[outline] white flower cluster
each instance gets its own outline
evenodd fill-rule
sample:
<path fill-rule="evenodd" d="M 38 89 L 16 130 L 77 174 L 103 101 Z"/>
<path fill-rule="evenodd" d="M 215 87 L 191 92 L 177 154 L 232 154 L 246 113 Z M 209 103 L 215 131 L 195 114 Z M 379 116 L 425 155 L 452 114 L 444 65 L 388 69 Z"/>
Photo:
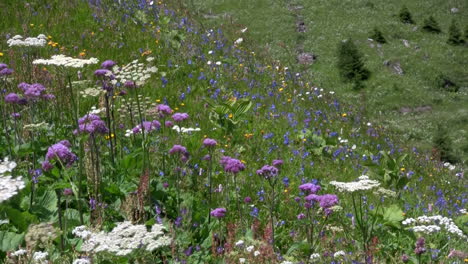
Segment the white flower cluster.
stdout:
<path fill-rule="evenodd" d="M 9 47 L 15 47 L 13 46 L 24 47 L 44 47 L 47 43 L 47 37 L 43 34 L 41 34 L 36 37 L 29 37 L 25 39 L 20 35 L 16 35 L 12 38 L 7 40 L 7 43 Z"/>
<path fill-rule="evenodd" d="M 46 128 L 50 127 L 48 123 L 44 122 L 40 122 L 42 123 L 30 124 L 28 124 L 23 126 L 23 129 L 28 130 L 35 130 L 48 129 Z"/>
<path fill-rule="evenodd" d="M 321 257 L 319 253 L 313 253 L 312 255 L 311 253 L 310 260 L 314 262 L 315 261 L 319 260 Z"/>
<path fill-rule="evenodd" d="M 190 128 L 180 127 L 176 125 L 175 125 L 171 128 L 174 130 L 178 132 L 179 133 L 188 133 L 196 131 L 200 131 L 202 129 L 198 128 Z"/>
<path fill-rule="evenodd" d="M 100 115 L 98 114 L 103 113 L 106 111 L 106 108 L 96 108 L 96 106 L 92 106 L 90 112 L 89 110 L 88 114 Z"/>
<path fill-rule="evenodd" d="M 38 59 L 33 61 L 33 64 L 38 65 L 48 65 L 59 66 L 75 68 L 82 68 L 87 65 L 94 64 L 96 64 L 100 61 L 96 58 L 84 59 L 80 59 L 64 56 L 66 55 L 59 54 L 61 55 L 54 55 L 49 59 Z"/>
<path fill-rule="evenodd" d="M 115 65 L 112 71 L 115 77 L 116 78 L 110 82 L 115 85 L 119 82 L 124 85 L 128 81 L 133 81 L 137 86 L 141 86 L 145 84 L 148 79 L 151 78 L 151 74 L 155 73 L 159 70 L 154 66 L 148 67 L 143 63 L 139 63 L 138 60 L 135 60 L 121 68 Z M 148 60 L 151 61 L 153 60 Z"/>
<path fill-rule="evenodd" d="M 99 97 L 100 95 L 105 93 L 105 91 L 101 88 L 88 88 L 86 89 L 80 92 L 80 93 L 83 98 L 92 97 Z"/>
<path fill-rule="evenodd" d="M 16 162 L 7 160 L 9 159 L 5 157 L 4 161 L 0 161 L 0 203 L 9 199 L 18 193 L 19 190 L 25 188 L 25 184 L 21 177 L 14 178 L 10 175 L 6 175 L 7 173 L 11 173 L 13 169 L 17 166 Z"/>
<path fill-rule="evenodd" d="M 377 195 L 385 197 L 395 197 L 397 196 L 396 192 L 395 192 L 391 190 L 380 187 L 375 191 L 373 192 L 376 196 Z"/>
<path fill-rule="evenodd" d="M 370 190 L 376 188 L 380 186 L 379 182 L 374 180 L 370 180 L 368 176 L 364 175 L 363 175 L 358 178 L 358 181 L 354 182 L 343 182 L 331 181 L 330 184 L 334 186 L 341 192 L 347 192 L 352 193 L 358 191 L 365 191 Z"/>
<path fill-rule="evenodd" d="M 22 256 L 27 254 L 27 250 L 24 249 L 20 249 L 16 251 L 11 254 L 13 256 L 17 257 Z"/>
<path fill-rule="evenodd" d="M 75 260 L 74 259 L 73 264 L 91 264 L 90 260 L 86 258 L 80 258 Z"/>
<path fill-rule="evenodd" d="M 333 258 L 337 258 L 346 256 L 346 253 L 342 250 L 340 251 L 335 252 L 333 256 L 335 257 Z"/>
<path fill-rule="evenodd" d="M 402 221 L 402 224 L 406 226 L 412 226 L 411 229 L 415 232 L 419 232 L 427 234 L 438 232 L 443 228 L 449 233 L 454 234 L 463 239 L 468 239 L 468 237 L 465 235 L 463 233 L 453 221 L 453 220 L 447 217 L 444 217 L 440 215 L 430 216 L 422 215 L 424 216 L 417 217 L 416 219 L 412 218 L 408 218 Z"/>
<path fill-rule="evenodd" d="M 120 256 L 124 256 L 129 254 L 138 249 L 144 249 L 150 252 L 162 247 L 170 245 L 171 241 L 170 237 L 164 235 L 164 226 L 157 224 L 153 225 L 149 233 L 145 225 L 134 225 L 128 221 L 125 222 L 119 223 L 111 232 L 107 233 L 102 231 L 98 233 L 91 232 L 84 226 L 80 226 L 75 228 L 72 233 L 76 236 L 82 238 L 84 242 L 81 248 L 82 251 L 95 253 L 106 252 Z"/>
<path fill-rule="evenodd" d="M 47 258 L 48 254 L 49 253 L 45 252 L 37 251 L 39 252 L 34 252 L 33 257 L 33 262 L 31 263 L 38 264 L 47 264 L 48 262 Z"/>

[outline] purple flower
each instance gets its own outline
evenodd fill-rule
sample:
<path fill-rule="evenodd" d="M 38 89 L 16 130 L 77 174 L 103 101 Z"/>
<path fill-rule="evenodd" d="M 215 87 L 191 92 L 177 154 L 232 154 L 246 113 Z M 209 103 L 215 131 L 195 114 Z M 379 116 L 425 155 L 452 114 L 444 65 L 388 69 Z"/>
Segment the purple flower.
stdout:
<path fill-rule="evenodd" d="M 257 174 L 266 178 L 267 179 L 269 179 L 278 175 L 279 171 L 276 167 L 268 165 L 264 165 L 262 168 L 256 171 Z"/>
<path fill-rule="evenodd" d="M 145 133 L 147 133 L 160 128 L 161 125 L 159 121 L 155 120 L 151 121 L 144 121 L 143 123 L 143 127 L 145 131 Z M 142 128 L 141 123 L 134 128 L 132 130 L 133 133 L 137 134 L 142 132 Z"/>
<path fill-rule="evenodd" d="M 137 87 L 136 83 L 133 81 L 128 80 L 129 81 L 127 81 L 124 83 L 124 87 L 129 89 L 133 89 Z"/>
<path fill-rule="evenodd" d="M 414 252 L 416 255 L 420 255 L 426 252 L 425 244 L 425 240 L 424 237 L 419 237 L 415 244 L 415 247 Z"/>
<path fill-rule="evenodd" d="M 173 122 L 171 121 L 165 121 L 165 127 L 172 127 L 173 126 Z"/>
<path fill-rule="evenodd" d="M 329 208 L 338 204 L 339 200 L 337 196 L 332 194 L 325 194 L 320 197 L 320 207 L 325 208 L 323 209 Z"/>
<path fill-rule="evenodd" d="M 306 196 L 304 199 L 309 202 L 312 201 L 316 202 L 320 202 L 320 197 L 322 196 L 314 194 L 309 194 L 311 195 Z"/>
<path fill-rule="evenodd" d="M 113 61 L 111 60 L 107 60 L 105 61 L 101 64 L 101 68 L 111 70 L 109 69 L 113 69 L 111 68 L 117 64 Z"/>
<path fill-rule="evenodd" d="M 252 200 L 251 197 L 248 196 L 244 198 L 244 203 L 251 203 Z"/>
<path fill-rule="evenodd" d="M 95 71 L 94 74 L 96 76 L 104 77 L 107 76 L 109 76 L 113 73 L 107 69 L 99 69 Z"/>
<path fill-rule="evenodd" d="M 15 93 L 9 93 L 9 94 L 5 96 L 5 102 L 8 103 L 14 104 L 18 103 L 20 99 L 18 95 Z"/>
<path fill-rule="evenodd" d="M 77 156 L 73 153 L 71 152 L 70 148 L 71 144 L 66 140 L 63 140 L 58 143 L 53 145 L 49 147 L 45 157 L 45 160 L 48 162 L 57 161 L 66 166 L 69 167 L 77 160 Z M 45 166 L 48 167 L 47 163 Z M 43 169 L 44 167 L 44 162 L 43 164 Z"/>
<path fill-rule="evenodd" d="M 42 93 L 46 90 L 44 86 L 38 83 L 31 84 L 23 83 L 25 82 L 21 83 L 17 86 L 22 90 L 23 90 L 25 98 L 32 100 L 36 99 L 42 96 Z"/>
<path fill-rule="evenodd" d="M 310 194 L 314 194 L 318 192 L 321 188 L 319 185 L 316 185 L 312 183 L 307 183 L 300 185 L 299 188 L 301 191 L 306 192 Z"/>
<path fill-rule="evenodd" d="M 224 217 L 226 213 L 227 212 L 225 208 L 217 208 L 213 210 L 210 213 L 210 215 L 219 219 L 220 218 Z"/>
<path fill-rule="evenodd" d="M 202 160 L 209 161 L 211 160 L 211 156 L 209 154 L 205 155 L 202 159 Z"/>
<path fill-rule="evenodd" d="M 213 147 L 217 145 L 217 141 L 213 139 L 207 138 L 203 140 L 203 145 L 206 147 Z"/>
<path fill-rule="evenodd" d="M 51 94 L 45 94 L 41 97 L 46 100 L 51 100 L 55 99 L 55 95 Z"/>
<path fill-rule="evenodd" d="M 273 166 L 277 168 L 280 168 L 283 164 L 284 163 L 283 160 L 273 160 L 272 163 Z"/>
<path fill-rule="evenodd" d="M 220 163 L 223 165 L 225 172 L 229 172 L 235 174 L 236 174 L 245 169 L 245 166 L 240 160 L 236 159 L 226 156 L 224 156 L 223 158 L 222 156 Z"/>
<path fill-rule="evenodd" d="M 105 122 L 98 116 L 94 114 L 88 114 L 78 120 L 79 128 L 73 132 L 76 133 L 74 134 L 79 133 L 96 134 L 96 133 L 100 134 L 104 134 L 109 132 L 108 128 L 106 126 Z"/>
<path fill-rule="evenodd" d="M 3 68 L 5 69 L 0 70 L 0 76 L 4 76 L 11 75 L 13 72 L 13 70 L 8 68 Z"/>
<path fill-rule="evenodd" d="M 405 254 L 403 255 L 402 255 L 401 259 L 403 263 L 408 263 L 409 261 L 409 257 Z"/>
<path fill-rule="evenodd" d="M 300 220 L 304 219 L 306 217 L 305 214 L 301 213 L 298 215 L 297 214 L 297 219 Z"/>
<path fill-rule="evenodd" d="M 160 104 L 156 106 L 157 111 L 163 115 L 163 116 L 166 115 L 170 115 L 172 113 L 172 109 L 167 105 L 164 104 Z"/>
<path fill-rule="evenodd" d="M 175 120 L 173 121 L 179 122 L 183 121 L 189 118 L 189 115 L 186 113 L 176 113 L 171 117 Z"/>
<path fill-rule="evenodd" d="M 73 195 L 73 192 L 71 188 L 65 188 L 63 191 L 63 195 L 65 196 L 69 196 Z"/>
<path fill-rule="evenodd" d="M 8 67 L 8 65 L 3 63 L 0 63 L 0 70 L 2 70 Z"/>
<path fill-rule="evenodd" d="M 178 153 L 184 154 L 188 152 L 187 151 L 186 148 L 180 145 L 175 145 L 169 150 L 169 154 L 173 154 Z"/>
<path fill-rule="evenodd" d="M 43 171 L 48 171 L 52 169 L 53 167 L 53 166 L 49 161 L 45 161 L 41 164 Z"/>
<path fill-rule="evenodd" d="M 11 114 L 11 117 L 14 119 L 18 119 L 22 116 L 20 115 L 22 114 L 18 113 L 15 112 Z"/>

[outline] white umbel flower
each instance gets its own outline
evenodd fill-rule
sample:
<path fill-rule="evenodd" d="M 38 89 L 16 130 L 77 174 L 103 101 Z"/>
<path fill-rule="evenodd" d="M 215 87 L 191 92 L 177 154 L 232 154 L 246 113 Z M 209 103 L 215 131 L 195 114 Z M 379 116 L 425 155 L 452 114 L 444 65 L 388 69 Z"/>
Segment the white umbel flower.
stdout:
<path fill-rule="evenodd" d="M 410 227 L 408 228 L 414 232 L 428 234 L 440 232 L 443 229 L 449 233 L 453 234 L 457 236 L 462 239 L 468 240 L 468 238 L 458 227 L 450 218 L 439 215 L 429 216 L 424 215 L 416 218 L 416 219 L 412 218 L 408 218 L 402 221 L 402 224 Z"/>
<path fill-rule="evenodd" d="M 27 250 L 23 249 L 20 249 L 16 251 L 11 254 L 11 255 L 16 257 L 25 255 L 27 254 Z"/>
<path fill-rule="evenodd" d="M 330 184 L 334 186 L 341 192 L 347 192 L 352 193 L 358 191 L 365 191 L 370 190 L 376 188 L 380 186 L 380 183 L 377 181 L 369 179 L 369 177 L 365 175 L 363 175 L 358 178 L 358 181 L 354 182 L 343 182 L 331 181 Z"/>
<path fill-rule="evenodd" d="M 9 161 L 8 157 L 7 157 L 2 161 L 0 163 L 0 174 L 3 174 L 7 172 L 12 172 L 13 169 L 17 166 L 16 162 L 12 161 Z"/>
<path fill-rule="evenodd" d="M 54 55 L 49 59 L 38 59 L 33 61 L 33 64 L 40 65 L 49 65 L 66 67 L 77 68 L 82 68 L 87 65 L 96 64 L 100 61 L 96 58 L 84 59 L 80 59 L 64 56 L 66 55 Z"/>
<path fill-rule="evenodd" d="M 47 43 L 46 38 L 44 34 L 41 34 L 36 37 L 29 37 L 25 39 L 20 35 L 16 35 L 12 38 L 7 40 L 7 43 L 9 47 L 44 47 Z"/>
<path fill-rule="evenodd" d="M 339 251 L 335 252 L 333 256 L 335 257 L 333 258 L 337 258 L 346 256 L 346 253 L 345 252 L 341 250 L 342 251 Z"/>
<path fill-rule="evenodd" d="M 34 252 L 33 257 L 33 262 L 31 263 L 40 264 L 46 264 L 48 263 L 47 258 L 48 254 L 49 253 L 45 252 L 37 251 L 39 252 Z"/>
<path fill-rule="evenodd" d="M 75 260 L 74 259 L 73 264 L 91 264 L 90 260 L 85 258 L 80 258 Z"/>
<path fill-rule="evenodd" d="M 13 161 L 9 161 L 6 157 L 3 162 L 0 162 L 0 203 L 9 199 L 18 193 L 19 190 L 25 188 L 25 182 L 23 181 L 21 176 L 14 179 L 11 175 L 5 175 L 11 172 L 15 168 L 17 164 Z"/>

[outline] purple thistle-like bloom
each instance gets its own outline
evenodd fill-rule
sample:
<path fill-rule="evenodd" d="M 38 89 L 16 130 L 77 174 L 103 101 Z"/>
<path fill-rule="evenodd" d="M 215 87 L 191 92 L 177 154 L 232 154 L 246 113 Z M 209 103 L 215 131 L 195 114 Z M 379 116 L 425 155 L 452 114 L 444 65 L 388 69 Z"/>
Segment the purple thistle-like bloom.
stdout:
<path fill-rule="evenodd" d="M 73 195 L 73 192 L 71 188 L 65 188 L 63 191 L 63 195 L 65 196 L 69 196 Z"/>
<path fill-rule="evenodd" d="M 186 113 L 175 113 L 172 117 L 174 121 L 179 122 L 183 121 L 189 118 L 189 115 Z"/>
<path fill-rule="evenodd" d="M 105 77 L 106 75 L 110 75 L 113 73 L 107 69 L 99 69 L 95 71 L 94 74 L 96 76 Z"/>
<path fill-rule="evenodd" d="M 13 72 L 13 70 L 8 68 L 3 68 L 5 69 L 0 70 L 0 76 L 4 76 L 11 75 Z"/>
<path fill-rule="evenodd" d="M 213 139 L 207 138 L 203 140 L 203 145 L 206 147 L 213 147 L 217 145 L 217 141 Z"/>
<path fill-rule="evenodd" d="M 166 115 L 170 115 L 172 113 L 172 109 L 167 105 L 164 104 L 160 104 L 156 106 L 157 111 L 163 115 L 163 116 Z"/>
<path fill-rule="evenodd" d="M 312 183 L 307 183 L 300 185 L 299 188 L 301 191 L 306 192 L 309 194 L 314 194 L 318 192 L 321 188 L 319 185 L 316 185 Z"/>
<path fill-rule="evenodd" d="M 137 86 L 135 82 L 133 81 L 128 80 L 128 81 L 125 82 L 124 85 L 125 88 L 132 89 L 137 88 Z"/>
<path fill-rule="evenodd" d="M 165 127 L 172 127 L 173 126 L 173 122 L 171 121 L 165 121 Z"/>
<path fill-rule="evenodd" d="M 154 130 L 159 129 L 161 126 L 160 122 L 156 120 L 152 120 L 154 121 L 144 121 L 143 123 L 143 127 L 145 131 L 145 133 L 150 132 Z M 142 132 L 141 129 L 142 131 L 141 123 L 134 128 L 132 130 L 133 133 L 137 134 Z"/>
<path fill-rule="evenodd" d="M 425 240 L 424 237 L 419 237 L 415 244 L 415 247 L 414 252 L 416 255 L 420 255 L 426 252 L 425 244 Z"/>
<path fill-rule="evenodd" d="M 306 196 L 304 199 L 309 202 L 312 201 L 316 202 L 320 202 L 320 197 L 322 196 L 314 194 L 309 194 L 311 195 Z"/>
<path fill-rule="evenodd" d="M 105 61 L 101 64 L 101 68 L 111 70 L 109 69 L 113 69 L 111 68 L 117 64 L 113 61 L 111 60 L 107 60 Z"/>
<path fill-rule="evenodd" d="M 46 100 L 52 100 L 56 98 L 55 95 L 51 94 L 45 94 L 41 97 Z"/>
<path fill-rule="evenodd" d="M 6 103 L 10 103 L 14 104 L 19 102 L 20 98 L 19 97 L 16 93 L 9 93 L 9 94 L 5 96 L 5 101 Z"/>
<path fill-rule="evenodd" d="M 53 166 L 49 161 L 45 161 L 41 164 L 43 171 L 48 171 L 52 169 L 53 167 Z"/>
<path fill-rule="evenodd" d="M 304 219 L 306 217 L 305 214 L 301 213 L 298 215 L 297 214 L 297 219 L 300 220 Z"/>
<path fill-rule="evenodd" d="M 100 134 L 104 134 L 109 132 L 108 128 L 106 126 L 105 122 L 98 116 L 94 114 L 88 114 L 78 120 L 79 128 L 73 132 L 76 133 L 74 134 L 79 133 L 96 134 L 96 133 Z"/>
<path fill-rule="evenodd" d="M 13 119 L 17 119 L 21 117 L 21 115 L 22 114 L 18 113 L 15 112 L 11 114 L 11 116 Z"/>
<path fill-rule="evenodd" d="M 178 153 L 184 154 L 188 152 L 187 151 L 186 148 L 180 145 L 175 145 L 169 150 L 169 154 L 173 154 Z"/>
<path fill-rule="evenodd" d="M 21 83 L 17 86 L 22 90 L 23 90 L 25 98 L 30 99 L 28 100 L 35 99 L 36 99 L 42 96 L 43 92 L 45 92 L 46 88 L 42 85 L 38 83 L 31 84 L 23 83 L 25 82 Z"/>
<path fill-rule="evenodd" d="M 251 203 L 252 200 L 251 197 L 248 196 L 244 198 L 244 203 Z"/>
<path fill-rule="evenodd" d="M 282 160 L 273 160 L 272 163 L 273 166 L 277 168 L 280 168 L 284 163 L 284 161 Z"/>
<path fill-rule="evenodd" d="M 8 65 L 4 63 L 0 63 L 0 70 L 2 70 L 8 67 Z"/>
<path fill-rule="evenodd" d="M 332 194 L 325 194 L 320 197 L 320 208 L 321 206 L 324 210 L 325 209 L 329 208 L 338 204 L 339 200 L 337 196 Z"/>
<path fill-rule="evenodd" d="M 229 172 L 231 173 L 236 174 L 245 169 L 245 166 L 240 160 L 236 159 L 226 156 L 223 156 L 220 162 L 223 165 L 225 172 Z"/>
<path fill-rule="evenodd" d="M 270 165 L 264 165 L 262 168 L 256 171 L 257 174 L 266 178 L 267 179 L 277 176 L 279 172 L 278 168 L 275 167 Z"/>
<path fill-rule="evenodd" d="M 210 212 L 210 215 L 219 219 L 220 218 L 224 217 L 227 211 L 225 208 L 217 208 L 215 209 Z"/>
<path fill-rule="evenodd" d="M 71 152 L 70 148 L 71 144 L 67 140 L 63 140 L 58 143 L 53 145 L 49 147 L 45 157 L 45 160 L 49 162 L 49 163 L 53 161 L 60 161 L 60 163 L 68 167 L 69 167 L 77 160 L 77 156 L 73 153 Z M 44 169 L 44 165 L 43 163 L 43 167 Z"/>

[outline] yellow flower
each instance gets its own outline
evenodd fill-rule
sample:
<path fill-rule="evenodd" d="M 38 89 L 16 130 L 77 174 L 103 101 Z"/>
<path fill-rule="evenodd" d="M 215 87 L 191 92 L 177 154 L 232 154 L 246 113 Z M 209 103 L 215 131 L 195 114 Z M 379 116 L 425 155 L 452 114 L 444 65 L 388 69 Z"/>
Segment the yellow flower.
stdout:
<path fill-rule="evenodd" d="M 185 106 L 185 104 L 183 103 L 179 104 L 182 106 Z"/>
<path fill-rule="evenodd" d="M 404 172 L 406 170 L 403 166 L 400 170 L 400 171 Z"/>
<path fill-rule="evenodd" d="M 233 113 L 229 114 L 229 118 L 233 118 L 233 114 L 231 114 Z"/>
<path fill-rule="evenodd" d="M 285 89 L 282 88 L 279 88 L 278 91 L 281 92 Z"/>
<path fill-rule="evenodd" d="M 174 109 L 177 111 L 180 109 L 177 107 Z"/>
<path fill-rule="evenodd" d="M 34 24 L 30 24 L 31 27 L 34 27 Z"/>
<path fill-rule="evenodd" d="M 347 113 L 343 113 L 342 116 L 342 117 L 346 117 L 347 115 Z"/>
<path fill-rule="evenodd" d="M 85 52 L 81 52 L 80 51 L 79 56 L 83 57 L 87 54 Z"/>
<path fill-rule="evenodd" d="M 290 98 L 286 101 L 291 102 L 293 100 Z"/>
<path fill-rule="evenodd" d="M 241 160 L 241 163 L 246 164 L 246 161 L 245 160 Z"/>
<path fill-rule="evenodd" d="M 0 56 L 1 58 L 4 54 L 5 53 L 0 52 Z"/>
<path fill-rule="evenodd" d="M 305 142 L 308 140 L 305 138 L 302 140 Z"/>
<path fill-rule="evenodd" d="M 114 138 L 115 136 L 112 132 L 109 138 L 109 136 L 110 135 L 106 135 L 105 138 L 107 140 L 111 139 L 110 138 Z"/>
<path fill-rule="evenodd" d="M 162 101 L 159 99 L 157 99 L 156 102 L 159 103 Z"/>
<path fill-rule="evenodd" d="M 47 37 L 49 40 L 53 38 L 52 37 L 51 35 L 47 35 L 49 36 Z"/>
<path fill-rule="evenodd" d="M 243 67 L 243 66 L 242 62 L 240 65 L 239 63 L 239 67 Z"/>

